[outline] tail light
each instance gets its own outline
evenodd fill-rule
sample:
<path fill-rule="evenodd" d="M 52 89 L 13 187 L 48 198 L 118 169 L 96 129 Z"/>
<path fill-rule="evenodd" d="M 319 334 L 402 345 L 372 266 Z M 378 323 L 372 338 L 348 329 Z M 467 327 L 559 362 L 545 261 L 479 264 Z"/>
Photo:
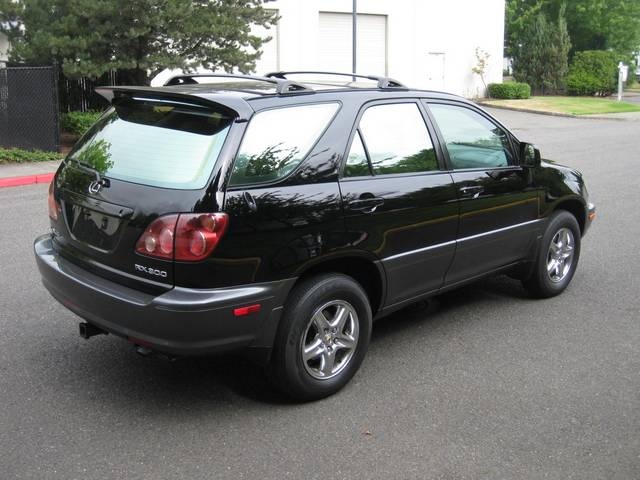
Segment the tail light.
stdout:
<path fill-rule="evenodd" d="M 174 252 L 174 244 L 175 228 L 179 215 L 174 214 L 158 218 L 150 224 L 138 240 L 135 248 L 138 253 L 148 256 L 172 260 Z"/>
<path fill-rule="evenodd" d="M 215 248 L 226 230 L 228 222 L 228 214 L 220 213 L 212 214 L 181 214 L 179 217 L 176 230 L 175 249 L 175 260 L 184 261 L 196 261 L 201 260 L 209 256 Z"/>
<path fill-rule="evenodd" d="M 58 214 L 60 211 L 60 207 L 54 196 L 54 185 L 53 181 L 49 184 L 48 197 L 48 213 L 49 217 L 53 220 L 58 220 Z"/>
<path fill-rule="evenodd" d="M 205 259 L 211 254 L 226 231 L 228 220 L 227 213 L 206 213 L 204 214 L 175 214 L 161 217 L 152 222 L 138 240 L 135 248 L 138 253 L 148 256 L 181 261 L 199 261 Z"/>

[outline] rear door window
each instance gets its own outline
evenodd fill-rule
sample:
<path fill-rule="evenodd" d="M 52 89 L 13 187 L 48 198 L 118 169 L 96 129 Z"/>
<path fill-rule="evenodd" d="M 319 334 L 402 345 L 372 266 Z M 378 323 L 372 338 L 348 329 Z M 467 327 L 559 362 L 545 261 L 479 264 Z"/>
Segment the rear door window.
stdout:
<path fill-rule="evenodd" d="M 205 187 L 234 119 L 230 112 L 180 102 L 125 98 L 115 100 L 113 105 L 78 143 L 67 158 L 67 162 L 76 162 L 97 172 L 102 176 L 152 186 L 177 189 L 199 189 Z"/>
<path fill-rule="evenodd" d="M 254 184 L 277 181 L 287 176 L 302 162 L 332 120 L 339 107 L 339 103 L 323 103 L 292 106 L 258 112 L 251 120 L 244 137 L 234 164 L 229 184 L 233 186 Z"/>
<path fill-rule="evenodd" d="M 359 128 L 373 173 L 375 175 L 426 172 L 439 169 L 436 154 L 427 127 L 417 104 L 413 103 L 400 103 L 376 105 L 368 108 L 361 118 Z M 363 168 L 354 168 L 349 165 L 349 161 L 356 162 L 360 155 L 357 150 L 350 153 L 345 170 L 345 176 L 361 175 L 367 170 Z M 353 142 L 359 150 L 357 135 Z"/>

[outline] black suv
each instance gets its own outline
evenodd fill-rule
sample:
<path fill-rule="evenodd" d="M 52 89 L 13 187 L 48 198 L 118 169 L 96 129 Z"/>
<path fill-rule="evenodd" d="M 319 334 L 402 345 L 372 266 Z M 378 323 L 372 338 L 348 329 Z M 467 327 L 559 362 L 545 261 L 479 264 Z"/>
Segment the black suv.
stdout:
<path fill-rule="evenodd" d="M 35 255 L 46 288 L 60 302 L 87 322 L 79 324 L 82 337 L 110 333 L 126 338 L 142 353 L 158 352 L 171 356 L 198 355 L 233 350 L 242 351 L 263 362 L 276 386 L 297 399 L 316 399 L 336 392 L 349 381 L 363 361 L 370 339 L 372 321 L 417 301 L 494 273 L 507 273 L 521 279 L 533 296 L 550 297 L 565 290 L 577 267 L 581 240 L 594 216 L 580 172 L 542 161 L 537 148 L 522 142 L 475 104 L 454 95 L 410 89 L 393 80 L 379 77 L 335 81 L 341 75 L 312 72 L 278 72 L 262 77 L 216 75 L 175 77 L 164 87 L 110 87 L 97 89 L 112 104 L 63 161 L 48 192 L 51 232 L 35 240 Z M 319 73 L 314 81 L 295 82 L 293 76 Z"/>

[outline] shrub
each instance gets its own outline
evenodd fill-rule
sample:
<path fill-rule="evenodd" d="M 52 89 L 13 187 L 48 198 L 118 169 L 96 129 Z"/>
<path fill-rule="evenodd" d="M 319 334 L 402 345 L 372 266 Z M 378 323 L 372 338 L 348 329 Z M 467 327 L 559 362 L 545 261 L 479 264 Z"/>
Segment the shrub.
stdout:
<path fill-rule="evenodd" d="M 61 127 L 63 131 L 79 136 L 83 135 L 98 119 L 102 112 L 94 111 L 80 112 L 79 110 L 61 114 Z"/>
<path fill-rule="evenodd" d="M 489 95 L 491 98 L 502 99 L 528 99 L 531 94 L 531 88 L 527 83 L 515 82 L 506 82 L 504 83 L 493 83 L 488 85 Z"/>
<path fill-rule="evenodd" d="M 37 150 L 26 150 L 18 148 L 8 148 L 10 149 L 0 148 L 0 164 L 37 162 L 59 160 L 63 159 L 63 155 L 57 152 L 49 152 Z"/>
<path fill-rule="evenodd" d="M 616 53 L 605 51 L 583 51 L 576 53 L 572 62 L 567 80 L 567 91 L 569 95 L 589 95 L 608 96 L 616 90 L 617 78 L 617 68 Z"/>

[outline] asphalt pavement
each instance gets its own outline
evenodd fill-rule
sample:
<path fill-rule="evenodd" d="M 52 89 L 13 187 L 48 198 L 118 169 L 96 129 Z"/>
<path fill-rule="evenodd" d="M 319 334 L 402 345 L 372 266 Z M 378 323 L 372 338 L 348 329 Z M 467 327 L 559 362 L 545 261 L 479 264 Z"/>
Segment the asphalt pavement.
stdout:
<path fill-rule="evenodd" d="M 376 323 L 370 351 L 359 373 L 341 393 L 311 404 L 290 404 L 268 388 L 258 369 L 234 358 L 192 359 L 174 362 L 138 357 L 127 343 L 112 336 L 82 340 L 77 334 L 77 318 L 54 301 L 40 284 L 31 249 L 33 237 L 47 230 L 46 184 L 0 190 L 0 479 L 538 479 L 640 479 L 640 216 L 638 183 L 640 127 L 637 122 L 562 118 L 498 110 L 494 112 L 522 139 L 537 143 L 544 156 L 583 170 L 599 216 L 584 241 L 578 271 L 569 289 L 562 296 L 542 301 L 528 298 L 519 283 L 505 277 L 489 279 L 436 299 L 427 309 L 402 312 Z"/>

